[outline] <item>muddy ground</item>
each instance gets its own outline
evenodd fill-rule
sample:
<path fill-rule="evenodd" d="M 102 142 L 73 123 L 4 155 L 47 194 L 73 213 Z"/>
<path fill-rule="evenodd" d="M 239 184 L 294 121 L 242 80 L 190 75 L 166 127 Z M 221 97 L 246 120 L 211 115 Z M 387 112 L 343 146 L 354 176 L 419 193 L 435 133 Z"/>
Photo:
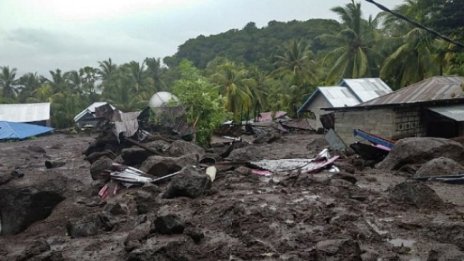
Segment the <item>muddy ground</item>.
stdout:
<path fill-rule="evenodd" d="M 418 206 L 391 201 L 392 187 L 411 178 L 407 173 L 379 170 L 357 164 L 354 156 L 336 161 L 342 170 L 341 174 L 332 174 L 327 171 L 315 174 L 281 173 L 266 178 L 252 174 L 245 168 L 218 172 L 210 190 L 206 194 L 194 199 L 183 197 L 168 199 L 161 197 L 168 183 L 125 190 L 106 202 L 101 203 L 89 172 L 90 165 L 82 153 L 95 138 L 90 136 L 56 134 L 20 142 L 0 143 L 0 178 L 8 176 L 15 170 L 25 175 L 5 182 L 0 188 L 22 188 L 57 179 L 62 180 L 63 199 L 44 220 L 37 221 L 18 234 L 0 236 L 0 260 L 371 260 L 464 260 L 464 187 L 434 182 L 425 182 L 445 203 Z M 311 134 L 289 134 L 270 144 L 252 145 L 254 159 L 312 158 L 326 145 L 321 135 Z M 105 213 L 110 225 L 91 236 L 71 238 L 66 227 L 67 223 Z M 158 216 L 174 215 L 184 232 L 161 233 L 152 228 Z M 45 169 L 44 160 L 63 160 L 67 163 L 59 168 Z"/>

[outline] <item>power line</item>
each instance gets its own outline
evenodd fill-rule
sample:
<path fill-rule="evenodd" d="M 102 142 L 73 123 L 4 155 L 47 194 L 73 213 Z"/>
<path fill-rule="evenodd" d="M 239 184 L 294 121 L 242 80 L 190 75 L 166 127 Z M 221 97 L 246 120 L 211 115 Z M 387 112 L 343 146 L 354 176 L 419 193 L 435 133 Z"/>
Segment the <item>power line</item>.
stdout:
<path fill-rule="evenodd" d="M 452 39 L 446 36 L 441 34 L 438 32 L 419 23 L 410 19 L 407 17 L 403 15 L 393 11 L 382 5 L 378 3 L 373 0 L 364 0 L 375 5 L 380 9 L 393 15 L 403 20 L 432 34 L 446 41 L 462 48 L 464 48 L 464 44 L 463 44 Z"/>

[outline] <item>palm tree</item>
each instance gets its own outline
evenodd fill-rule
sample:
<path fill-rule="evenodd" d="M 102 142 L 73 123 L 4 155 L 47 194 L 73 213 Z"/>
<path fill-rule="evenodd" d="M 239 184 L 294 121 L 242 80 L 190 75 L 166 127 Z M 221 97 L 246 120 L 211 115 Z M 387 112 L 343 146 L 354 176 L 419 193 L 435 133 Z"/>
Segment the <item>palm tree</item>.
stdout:
<path fill-rule="evenodd" d="M 234 120 L 240 120 L 244 113 L 248 113 L 252 108 L 252 101 L 253 97 L 250 88 L 245 84 L 244 79 L 245 81 L 246 72 L 243 68 L 239 68 L 238 66 L 231 62 L 227 62 L 223 64 L 218 66 L 216 73 L 212 75 L 212 81 L 219 85 L 220 92 L 225 98 L 225 106 L 226 110 L 232 112 L 234 116 Z"/>
<path fill-rule="evenodd" d="M 16 82 L 17 84 L 16 75 L 17 69 L 15 68 L 10 69 L 8 66 L 2 66 L 4 67 L 0 67 L 1 71 L 0 72 L 0 87 L 2 90 L 2 96 L 7 99 L 14 99 L 16 95 L 17 90 L 16 89 Z"/>
<path fill-rule="evenodd" d="M 18 95 L 18 101 L 21 102 L 26 102 L 28 98 L 32 97 L 36 89 L 38 89 L 46 80 L 44 77 L 40 76 L 36 73 L 29 73 L 25 74 L 19 78 L 18 83 L 20 87 L 20 91 Z"/>
<path fill-rule="evenodd" d="M 67 85 L 66 80 L 60 69 L 56 69 L 55 71 L 49 71 L 52 78 L 47 80 L 50 84 L 53 90 L 53 93 L 63 92 L 67 90 L 66 85 Z"/>
<path fill-rule="evenodd" d="M 145 76 L 145 63 L 143 62 L 140 64 L 139 62 L 131 61 L 128 65 L 128 67 L 131 79 L 132 79 L 135 92 L 137 93 L 145 89 L 146 85 Z"/>
<path fill-rule="evenodd" d="M 108 60 L 98 62 L 99 66 L 98 73 L 102 81 L 106 81 L 110 79 L 117 69 L 117 65 L 113 64 L 111 58 L 108 58 Z"/>
<path fill-rule="evenodd" d="M 377 52 L 372 48 L 376 40 L 375 34 L 377 23 L 377 19 L 370 18 L 368 22 L 362 18 L 361 3 L 356 3 L 353 1 L 344 7 L 337 7 L 330 9 L 340 16 L 344 27 L 341 31 L 334 35 L 324 35 L 320 38 L 326 42 L 336 44 L 334 49 L 328 53 L 324 60 L 332 65 L 327 76 L 327 82 L 334 83 L 340 80 L 344 77 L 353 78 L 365 77 L 372 74 L 376 67 L 375 61 L 374 57 L 378 56 Z"/>
<path fill-rule="evenodd" d="M 147 66 L 147 72 L 148 76 L 153 82 L 154 88 L 159 91 L 162 90 L 166 89 L 165 83 L 164 82 L 161 77 L 162 71 L 161 62 L 160 58 L 146 58 L 144 62 Z"/>

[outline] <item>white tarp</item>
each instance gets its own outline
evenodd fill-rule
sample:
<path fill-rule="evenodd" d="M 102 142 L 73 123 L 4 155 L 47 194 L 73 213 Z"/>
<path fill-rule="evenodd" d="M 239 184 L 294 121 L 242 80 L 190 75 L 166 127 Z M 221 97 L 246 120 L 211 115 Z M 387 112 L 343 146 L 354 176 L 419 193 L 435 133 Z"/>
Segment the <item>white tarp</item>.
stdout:
<path fill-rule="evenodd" d="M 46 121 L 50 119 L 50 103 L 30 103 L 28 104 L 0 104 L 0 121 L 19 122 L 23 123 L 41 121 Z"/>

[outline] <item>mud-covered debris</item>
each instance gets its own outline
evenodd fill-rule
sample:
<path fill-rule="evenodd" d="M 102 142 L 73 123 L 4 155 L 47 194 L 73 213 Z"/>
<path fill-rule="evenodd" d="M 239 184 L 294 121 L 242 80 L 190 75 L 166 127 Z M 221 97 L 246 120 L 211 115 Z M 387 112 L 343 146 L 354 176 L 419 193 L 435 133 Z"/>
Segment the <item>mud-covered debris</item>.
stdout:
<path fill-rule="evenodd" d="M 28 145 L 26 149 L 33 152 L 45 154 L 46 152 L 46 151 L 43 147 L 36 145 Z"/>
<path fill-rule="evenodd" d="M 130 147 L 132 148 L 126 148 L 121 151 L 121 155 L 126 165 L 131 165 L 131 166 L 140 164 L 145 161 L 148 157 L 152 155 L 152 153 L 142 148 L 134 147 Z"/>
<path fill-rule="evenodd" d="M 402 139 L 395 143 L 394 147 L 385 159 L 381 162 L 377 164 L 377 167 L 382 169 L 395 170 L 399 169 L 403 166 L 409 164 L 424 163 L 432 159 L 440 157 L 446 157 L 459 162 L 464 160 L 464 146 L 457 142 L 447 139 L 442 138 L 420 137 L 416 137 L 414 138 L 408 138 Z"/>
<path fill-rule="evenodd" d="M 423 164 L 420 168 L 416 173 L 415 177 L 423 177 L 442 176 L 449 175 L 464 174 L 464 166 L 463 166 L 454 160 L 448 158 L 442 157 L 438 157 L 440 158 L 433 159 Z"/>
<path fill-rule="evenodd" d="M 253 141 L 253 143 L 258 144 L 266 143 L 270 143 L 278 140 L 282 137 L 281 136 L 277 130 L 269 129 L 271 130 L 262 130 L 259 132 L 258 133 L 255 129 L 256 137 Z"/>
<path fill-rule="evenodd" d="M 46 240 L 40 239 L 41 240 L 37 240 L 33 241 L 30 245 L 27 245 L 25 250 L 24 251 L 16 260 L 21 261 L 25 260 L 29 260 L 33 257 L 50 250 L 50 246 Z"/>
<path fill-rule="evenodd" d="M 73 238 L 86 237 L 96 235 L 104 231 L 110 231 L 113 227 L 113 226 L 107 216 L 102 214 L 92 214 L 87 216 L 70 220 L 66 223 L 67 234 Z"/>
<path fill-rule="evenodd" d="M 418 182 L 404 182 L 395 186 L 389 190 L 389 196 L 392 201 L 396 203 L 412 205 L 421 208 L 434 208 L 443 206 L 444 202 L 436 193 L 433 189 L 422 183 Z"/>
<path fill-rule="evenodd" d="M 111 169 L 111 168 L 113 164 L 113 160 L 105 156 L 99 159 L 92 164 L 90 168 L 90 173 L 93 180 L 100 180 L 107 181 L 111 178 L 107 170 Z"/>
<path fill-rule="evenodd" d="M 211 180 L 206 174 L 202 173 L 191 167 L 187 167 L 181 170 L 182 173 L 174 177 L 169 184 L 163 197 L 167 198 L 182 197 L 182 196 L 186 197 L 195 198 L 200 196 L 204 194 L 211 186 Z"/>
<path fill-rule="evenodd" d="M 184 232 L 185 226 L 184 222 L 176 215 L 172 214 L 166 214 L 168 215 L 163 215 L 156 218 L 153 223 L 153 232 L 155 232 L 161 234 L 180 234 Z"/>
<path fill-rule="evenodd" d="M 115 159 L 117 156 L 115 153 L 110 150 L 104 150 L 106 151 L 98 152 L 94 152 L 89 155 L 85 157 L 85 160 L 89 161 L 91 164 L 97 160 L 102 157 L 107 157 L 111 159 Z"/>
<path fill-rule="evenodd" d="M 63 166 L 67 163 L 65 161 L 61 160 L 46 160 L 44 164 L 47 169 L 56 168 L 58 168 Z"/>
<path fill-rule="evenodd" d="M 349 239 L 329 239 L 331 240 L 326 240 L 318 242 L 315 249 L 316 251 L 316 256 L 317 260 L 344 260 L 361 261 L 361 250 L 359 244 L 355 240 Z"/>
<path fill-rule="evenodd" d="M 141 242 L 147 238 L 148 237 L 150 233 L 151 223 L 149 222 L 143 222 L 145 223 L 140 224 L 130 231 L 125 240 L 124 241 L 124 246 L 126 251 L 129 252 L 136 248 L 137 248 L 141 246 Z"/>
<path fill-rule="evenodd" d="M 105 205 L 104 210 L 105 211 L 112 215 L 126 215 L 127 213 L 128 212 L 126 207 L 124 207 L 119 203 L 109 203 Z"/>

